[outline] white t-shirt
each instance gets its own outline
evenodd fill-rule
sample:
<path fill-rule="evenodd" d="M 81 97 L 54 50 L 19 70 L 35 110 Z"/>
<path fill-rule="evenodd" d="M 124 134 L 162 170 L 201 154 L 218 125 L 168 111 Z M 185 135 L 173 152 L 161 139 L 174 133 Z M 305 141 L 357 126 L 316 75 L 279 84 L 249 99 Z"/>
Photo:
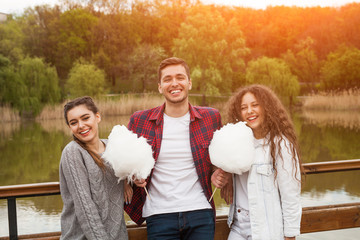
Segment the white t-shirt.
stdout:
<path fill-rule="evenodd" d="M 235 178 L 236 194 L 236 203 L 235 201 L 236 208 L 241 208 L 247 210 L 249 210 L 248 191 L 247 185 L 248 181 L 249 171 L 245 172 L 244 171 L 241 175 L 235 174 Z"/>
<path fill-rule="evenodd" d="M 190 117 L 189 112 L 183 116 L 178 118 L 170 117 L 164 114 L 163 134 L 160 152 L 155 165 L 149 190 L 150 200 L 147 198 L 144 205 L 142 216 L 147 217 L 157 214 L 191 211 L 195 210 L 212 208 L 208 202 L 201 186 L 196 170 L 190 146 L 190 135 L 189 131 Z"/>

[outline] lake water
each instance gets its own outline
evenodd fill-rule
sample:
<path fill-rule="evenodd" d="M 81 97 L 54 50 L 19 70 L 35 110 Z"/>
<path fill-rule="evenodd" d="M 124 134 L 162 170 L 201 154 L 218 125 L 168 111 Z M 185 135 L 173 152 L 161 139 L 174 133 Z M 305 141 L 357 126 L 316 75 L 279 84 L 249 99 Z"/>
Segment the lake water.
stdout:
<path fill-rule="evenodd" d="M 62 149 L 71 139 L 70 131 L 62 120 L 25 123 L 8 123 L 0 125 L 0 185 L 10 185 L 58 181 L 58 167 Z M 303 112 L 293 114 L 292 117 L 298 134 L 304 162 L 315 162 L 354 159 L 360 159 L 360 113 L 348 112 Z M 308 175 L 302 190 L 302 206 L 313 206 L 354 202 L 360 202 L 360 171 L 355 171 Z M 17 200 L 18 226 L 19 234 L 60 231 L 60 215 L 62 207 L 61 196 L 49 196 L 47 197 L 23 198 Z M 354 229 L 331 231 L 301 235 L 298 239 L 357 239 L 360 234 L 360 227 Z M 121 117 L 103 117 L 100 127 L 100 134 L 102 138 L 106 138 L 114 125 L 119 124 L 127 124 L 129 116 Z M 8 236 L 7 205 L 6 200 L 0 200 L 0 236 Z M 220 198 L 218 190 L 214 197 L 216 203 L 218 215 L 226 215 L 229 207 Z"/>

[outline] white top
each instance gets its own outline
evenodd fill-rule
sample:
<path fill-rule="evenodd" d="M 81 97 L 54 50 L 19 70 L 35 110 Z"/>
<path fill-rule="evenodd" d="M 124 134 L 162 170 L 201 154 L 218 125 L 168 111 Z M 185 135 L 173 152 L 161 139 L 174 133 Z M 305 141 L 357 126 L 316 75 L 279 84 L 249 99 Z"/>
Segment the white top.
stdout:
<path fill-rule="evenodd" d="M 255 156 L 254 163 L 250 169 L 247 181 L 247 193 L 251 227 L 252 237 L 253 240 L 263 240 L 284 239 L 284 236 L 291 237 L 300 235 L 300 225 L 302 213 L 302 209 L 300 199 L 301 185 L 298 180 L 300 177 L 300 169 L 298 161 L 295 168 L 291 153 L 289 149 L 291 149 L 291 144 L 285 137 L 280 144 L 282 159 L 276 153 L 276 165 L 277 173 L 276 178 L 272 163 L 272 158 L 270 154 L 270 147 L 266 139 L 257 139 L 254 141 L 255 147 Z M 230 227 L 234 219 L 233 217 L 236 211 L 233 203 L 230 207 L 228 223 Z M 234 193 L 234 198 L 238 198 L 238 186 L 236 186 Z M 275 138 L 275 143 L 281 139 Z M 237 199 L 234 200 L 235 204 L 237 204 Z"/>
<path fill-rule="evenodd" d="M 236 192 L 235 190 L 236 196 L 236 208 L 241 208 L 247 210 L 249 210 L 248 191 L 247 187 L 249 171 L 245 172 L 240 175 L 236 174 L 234 176 L 235 180 Z"/>
<path fill-rule="evenodd" d="M 147 217 L 157 214 L 180 212 L 211 208 L 205 196 L 197 175 L 190 145 L 190 135 L 189 130 L 190 116 L 189 112 L 183 116 L 178 118 L 169 117 L 164 113 L 163 134 L 160 152 L 154 168 L 149 193 L 151 200 L 147 198 L 144 205 L 142 216 Z"/>

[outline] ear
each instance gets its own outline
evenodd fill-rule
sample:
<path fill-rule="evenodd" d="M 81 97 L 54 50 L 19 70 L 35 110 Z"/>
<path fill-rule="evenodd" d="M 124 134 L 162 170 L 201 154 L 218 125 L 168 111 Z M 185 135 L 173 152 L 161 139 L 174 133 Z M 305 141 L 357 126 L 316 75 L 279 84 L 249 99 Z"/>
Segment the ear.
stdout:
<path fill-rule="evenodd" d="M 100 113 L 96 113 L 97 123 L 100 123 L 101 121 L 101 117 Z"/>
<path fill-rule="evenodd" d="M 192 82 L 190 78 L 189 80 L 189 90 L 191 90 L 192 86 Z"/>
<path fill-rule="evenodd" d="M 161 95 L 163 92 L 161 86 L 160 82 L 159 84 L 158 82 L 158 90 Z"/>

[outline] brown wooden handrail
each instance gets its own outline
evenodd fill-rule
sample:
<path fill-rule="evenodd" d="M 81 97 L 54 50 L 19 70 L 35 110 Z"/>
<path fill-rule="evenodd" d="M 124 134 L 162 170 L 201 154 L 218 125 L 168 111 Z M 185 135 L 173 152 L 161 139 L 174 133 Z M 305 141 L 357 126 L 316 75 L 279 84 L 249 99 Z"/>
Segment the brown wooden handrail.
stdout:
<path fill-rule="evenodd" d="M 60 194 L 59 182 L 49 182 L 45 183 L 39 183 L 18 185 L 0 186 L 0 199 L 11 197 L 23 197 L 47 195 Z M 304 168 L 306 174 L 313 174 L 329 172 L 333 172 L 353 170 L 360 170 L 360 159 L 356 159 L 352 160 L 348 160 L 332 161 L 325 162 L 307 163 L 301 164 Z"/>
<path fill-rule="evenodd" d="M 352 159 L 354 160 L 349 160 L 329 161 L 325 162 L 305 163 L 301 165 L 305 168 L 304 169 L 306 174 L 313 174 L 331 172 L 345 171 L 354 170 L 359 170 L 360 168 L 360 159 Z"/>
<path fill-rule="evenodd" d="M 354 203 L 350 204 L 334 205 L 304 208 L 303 209 L 301 232 L 304 233 L 331 230 L 355 227 L 360 227 L 360 203 Z M 34 234 L 23 236 L 17 236 L 16 204 L 16 198 L 24 197 L 54 195 L 60 194 L 60 189 L 59 182 L 49 182 L 45 183 L 41 183 L 5 186 L 0 186 L 0 199 L 8 199 L 9 229 L 11 239 L 59 239 L 59 233 L 48 233 Z M 346 160 L 311 163 L 304 163 L 303 166 L 306 174 L 311 174 L 355 170 L 360 170 L 360 159 Z M 221 239 L 228 234 L 229 230 L 226 224 L 226 216 L 217 216 L 215 239 Z M 127 226 L 129 235 L 129 239 L 141 239 L 146 238 L 146 227 L 142 226 Z M 0 237 L 0 240 L 9 238 Z"/>
<path fill-rule="evenodd" d="M 30 184 L 16 185 L 4 186 L 0 186 L 0 199 L 2 199 L 10 197 L 28 197 L 32 196 L 51 195 L 60 194 L 60 189 L 59 182 L 46 182 L 44 183 L 38 183 Z"/>

